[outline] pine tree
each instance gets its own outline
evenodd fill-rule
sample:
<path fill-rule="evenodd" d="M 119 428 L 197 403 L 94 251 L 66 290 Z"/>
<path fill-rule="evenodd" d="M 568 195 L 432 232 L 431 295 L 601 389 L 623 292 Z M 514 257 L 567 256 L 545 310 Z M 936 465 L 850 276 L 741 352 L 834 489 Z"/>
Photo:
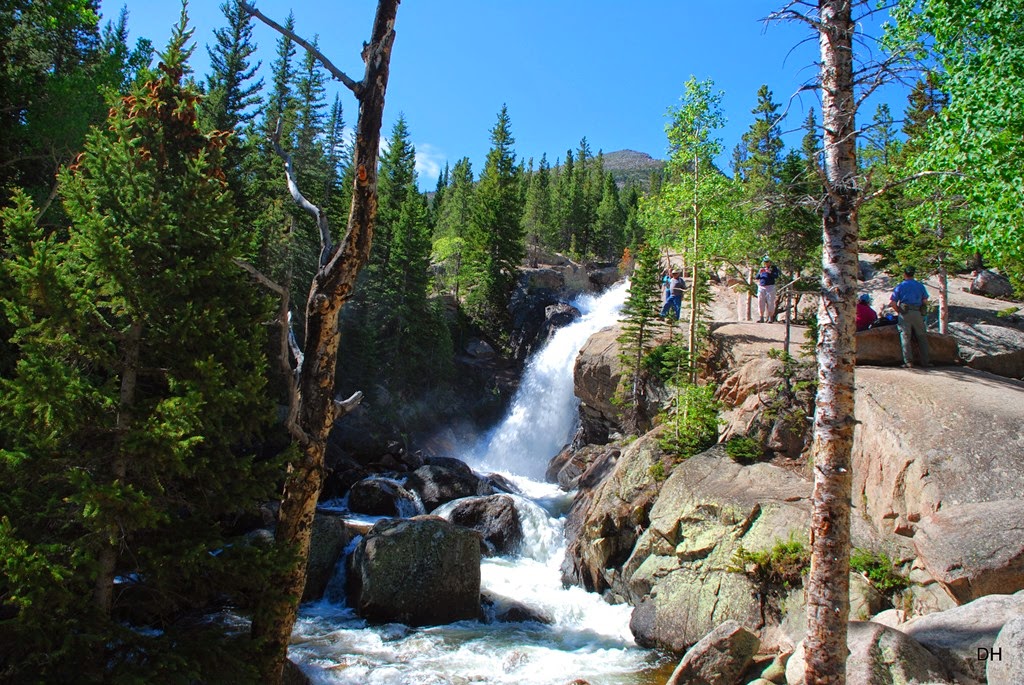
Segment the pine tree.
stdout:
<path fill-rule="evenodd" d="M 611 174 L 606 174 L 604 184 L 604 190 L 599 204 L 596 211 L 596 221 L 595 230 L 596 240 L 595 251 L 601 256 L 607 259 L 618 257 L 627 244 L 625 234 L 627 216 L 620 200 L 618 186 Z"/>
<path fill-rule="evenodd" d="M 461 285 L 466 284 L 465 266 L 465 258 L 467 247 L 466 239 L 472 219 L 473 207 L 475 203 L 475 185 L 471 164 L 468 158 L 461 158 L 455 165 L 450 174 L 450 181 L 434 232 L 432 258 L 433 262 L 439 266 L 440 270 L 437 286 L 441 291 L 447 291 L 458 301 L 464 293 Z"/>
<path fill-rule="evenodd" d="M 226 600 L 240 604 L 264 580 L 262 554 L 231 533 L 234 519 L 271 495 L 281 471 L 256 459 L 250 445 L 270 411 L 265 399 L 264 323 L 271 309 L 233 260 L 247 256 L 222 171 L 224 135 L 204 136 L 197 127 L 197 93 L 182 84 L 190 35 L 184 14 L 161 61 L 160 74 L 113 105 L 107 124 L 93 130 L 77 163 L 60 174 L 62 196 L 71 225 L 49 236 L 35 227 L 32 205 L 24 200 L 2 218 L 8 229 L 9 272 L 17 285 L 4 302 L 22 349 L 15 376 L 4 384 L 2 396 L 5 443 L 0 468 L 6 486 L 0 498 L 0 552 L 7 562 L 3 594 L 20 615 L 0 625 L 0 639 L 13 653 L 4 676 L 53 682 L 168 682 L 191 680 L 242 682 L 254 679 L 247 637 L 230 640 L 214 623 L 198 628 L 182 618 Z"/>
<path fill-rule="evenodd" d="M 654 337 L 660 328 L 656 319 L 660 303 L 660 262 L 658 250 L 650 244 L 642 244 L 636 255 L 635 268 L 630 279 L 629 293 L 621 311 L 622 333 L 618 339 L 622 369 L 621 381 L 616 393 L 616 401 L 623 409 L 626 428 L 634 434 L 639 434 L 649 428 L 652 417 L 646 415 L 646 386 L 651 371 L 646 362 L 649 353 L 654 345 Z"/>
<path fill-rule="evenodd" d="M 214 30 L 215 46 L 208 49 L 211 73 L 207 76 L 206 87 L 207 95 L 201 106 L 202 116 L 212 130 L 234 132 L 254 120 L 257 114 L 256 107 L 260 103 L 259 95 L 264 80 L 255 78 L 262 62 L 249 63 L 256 50 L 256 45 L 252 43 L 252 25 L 250 16 L 241 7 L 237 0 L 222 3 L 220 7 L 228 25 Z M 233 143 L 228 145 L 229 155 L 238 152 L 231 153 Z"/>
<path fill-rule="evenodd" d="M 531 176 L 523 208 L 522 227 L 529 249 L 530 263 L 536 267 L 537 253 L 543 246 L 550 246 L 554 238 L 554 214 L 552 204 L 551 174 L 545 153 L 541 158 L 538 168 Z"/>
<path fill-rule="evenodd" d="M 477 187 L 471 221 L 466 238 L 467 245 L 466 264 L 471 279 L 475 286 L 467 295 L 467 308 L 471 317 L 497 340 L 505 339 L 508 316 L 506 306 L 515 284 L 518 268 L 523 259 L 524 251 L 520 221 L 521 205 L 518 201 L 518 183 L 510 124 L 507 107 L 503 106 L 491 134 L 492 145 Z"/>

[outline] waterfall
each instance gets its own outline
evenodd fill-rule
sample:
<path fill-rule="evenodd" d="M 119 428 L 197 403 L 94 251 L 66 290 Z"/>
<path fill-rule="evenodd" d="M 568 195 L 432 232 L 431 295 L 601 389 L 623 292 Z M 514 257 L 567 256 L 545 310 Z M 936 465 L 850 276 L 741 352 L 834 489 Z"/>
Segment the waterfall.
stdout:
<path fill-rule="evenodd" d="M 574 392 L 573 372 L 576 355 L 592 334 L 616 322 L 628 291 L 628 282 L 622 282 L 598 296 L 585 295 L 573 303 L 582 314 L 580 319 L 556 331 L 548 343 L 530 359 L 506 417 L 482 442 L 483 443 L 462 458 L 479 470 L 499 471 L 523 476 L 540 481 L 544 479 L 547 463 L 571 440 L 577 426 L 579 401 Z"/>
<path fill-rule="evenodd" d="M 629 286 L 622 283 L 601 296 L 581 298 L 575 305 L 584 315 L 576 322 L 559 330 L 530 362 L 506 418 L 472 452 L 461 457 L 480 471 L 504 471 L 522 494 L 512 495 L 525 534 L 519 555 L 484 558 L 481 563 L 481 590 L 493 605 L 489 618 L 415 629 L 398 624 L 369 625 L 344 604 L 343 595 L 329 591 L 326 599 L 304 606 L 292 637 L 290 656 L 317 685 L 447 685 L 454 683 L 561 685 L 579 677 L 597 685 L 634 685 L 665 680 L 663 655 L 636 647 L 629 629 L 630 606 L 608 604 L 598 595 L 576 587 L 562 587 L 560 564 L 565 552 L 564 515 L 574 495 L 542 481 L 547 462 L 570 440 L 576 424 L 578 403 L 573 391 L 573 366 L 577 352 L 594 332 L 615 322 Z M 527 607 L 546 621 L 494 622 L 496 611 L 512 604 Z M 451 502 L 433 513 L 442 515 L 456 504 Z"/>

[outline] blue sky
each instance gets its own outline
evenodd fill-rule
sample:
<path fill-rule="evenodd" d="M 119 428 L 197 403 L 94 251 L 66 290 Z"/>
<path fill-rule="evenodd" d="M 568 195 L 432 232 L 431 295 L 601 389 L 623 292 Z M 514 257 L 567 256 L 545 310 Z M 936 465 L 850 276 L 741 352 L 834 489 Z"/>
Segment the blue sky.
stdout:
<path fill-rule="evenodd" d="M 789 110 L 782 129 L 798 129 L 811 106 L 820 115 L 818 97 L 809 91 L 793 98 L 798 88 L 816 76 L 817 40 L 806 27 L 793 23 L 766 23 L 762 20 L 783 0 L 740 0 L 724 4 L 679 0 L 404 0 L 398 9 L 395 44 L 382 135 L 387 138 L 399 113 L 405 116 L 417 154 L 421 188 L 433 189 L 439 168 L 468 155 L 478 175 L 490 146 L 489 133 L 503 104 L 508 107 L 517 158 L 539 160 L 544 152 L 552 164 L 586 137 L 593 152 L 633 149 L 666 158 L 666 110 L 678 102 L 689 76 L 714 80 L 728 124 L 719 132 L 725 151 L 719 164 L 727 169 L 731 151 L 750 124 L 759 86 L 767 83 L 778 103 Z M 356 81 L 363 73 L 359 51 L 369 36 L 376 3 L 370 0 L 256 0 L 260 10 L 281 23 L 293 10 L 298 34 L 308 38 L 318 35 L 322 52 Z M 103 19 L 115 19 L 123 5 L 128 9 L 131 40 L 146 36 L 162 49 L 181 8 L 178 0 L 101 0 Z M 197 46 L 191 65 L 199 76 L 208 72 L 207 45 L 213 45 L 213 30 L 225 23 L 217 0 L 191 0 L 189 12 Z M 883 96 L 898 119 L 904 109 L 907 91 L 891 87 L 862 108 L 858 123 L 868 122 Z M 253 40 L 259 45 L 263 73 L 268 76 L 278 34 L 257 21 Z M 355 124 L 356 102 L 340 83 L 329 84 L 329 100 L 341 91 L 347 125 Z M 787 136 L 787 144 L 798 146 L 802 130 Z M 879 32 L 877 23 L 861 27 L 869 34 Z"/>

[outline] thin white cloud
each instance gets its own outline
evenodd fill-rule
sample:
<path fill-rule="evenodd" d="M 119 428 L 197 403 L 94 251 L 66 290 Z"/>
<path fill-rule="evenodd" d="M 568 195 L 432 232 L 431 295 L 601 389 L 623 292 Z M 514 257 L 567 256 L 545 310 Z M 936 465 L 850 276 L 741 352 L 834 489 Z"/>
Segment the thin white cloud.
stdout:
<path fill-rule="evenodd" d="M 428 143 L 415 143 L 416 155 L 416 169 L 421 185 L 426 181 L 436 182 L 437 179 L 446 160 L 446 156 L 440 149 Z"/>

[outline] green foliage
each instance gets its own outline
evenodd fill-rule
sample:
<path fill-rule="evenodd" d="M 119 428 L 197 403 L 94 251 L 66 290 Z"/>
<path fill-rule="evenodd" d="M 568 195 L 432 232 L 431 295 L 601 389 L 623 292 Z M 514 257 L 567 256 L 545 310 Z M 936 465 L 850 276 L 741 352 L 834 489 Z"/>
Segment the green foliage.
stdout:
<path fill-rule="evenodd" d="M 890 597 L 906 589 L 911 585 L 909 579 L 899 572 L 892 560 L 884 552 L 878 553 L 862 549 L 856 548 L 851 551 L 850 562 L 850 570 L 863 574 L 877 590 L 886 596 Z"/>
<path fill-rule="evenodd" d="M 913 165 L 918 170 L 959 172 L 963 175 L 951 177 L 943 193 L 946 198 L 963 196 L 972 226 L 968 240 L 973 247 L 1020 282 L 1024 273 L 1024 205 L 1019 201 L 1021 182 L 1019 170 L 1024 164 L 1024 117 L 1018 104 L 1024 96 L 1024 83 L 1018 76 L 1024 65 L 1024 26 L 1020 20 L 1020 2 L 969 3 L 964 0 L 902 0 L 893 11 L 897 29 L 888 37 L 893 44 L 917 46 L 922 53 L 929 51 L 943 73 L 939 83 L 942 91 L 949 99 L 947 104 L 926 126 L 927 145 L 922 148 Z"/>
<path fill-rule="evenodd" d="M 665 466 L 662 461 L 658 461 L 650 466 L 648 470 L 649 473 L 656 482 L 663 482 L 667 477 Z"/>
<path fill-rule="evenodd" d="M 466 309 L 471 318 L 495 340 L 505 340 L 508 316 L 506 305 L 515 284 L 517 269 L 525 254 L 520 221 L 521 207 L 519 195 L 519 183 L 507 108 L 503 106 L 491 134 L 492 147 L 477 186 L 471 219 L 465 238 L 466 242 L 465 269 L 472 287 L 466 296 Z"/>
<path fill-rule="evenodd" d="M 697 385 L 685 383 L 678 390 L 672 402 L 665 412 L 664 417 L 666 428 L 661 437 L 660 444 L 665 452 L 671 454 L 676 461 L 684 460 L 707 449 L 716 443 L 718 435 L 720 402 L 714 398 L 715 389 L 714 385 Z"/>
<path fill-rule="evenodd" d="M 728 440 L 725 444 L 725 450 L 727 455 L 736 462 L 743 464 L 751 464 L 761 459 L 764 455 L 764 448 L 758 440 L 747 436 L 737 436 Z"/>
<path fill-rule="evenodd" d="M 729 571 L 742 573 L 752 580 L 763 594 L 777 596 L 792 588 L 801 586 L 803 576 L 809 568 L 810 560 L 810 552 L 792 532 L 786 541 L 779 540 L 769 549 L 758 551 L 750 551 L 741 546 L 734 554 Z"/>
<path fill-rule="evenodd" d="M 114 104 L 106 124 L 93 130 L 77 163 L 60 174 L 61 194 L 70 225 L 56 233 L 36 227 L 34 205 L 22 196 L 1 217 L 5 230 L 5 274 L 13 286 L 3 293 L 3 307 L 14 326 L 19 355 L 13 376 L 2 380 L 0 429 L 3 433 L 0 553 L 7 561 L 2 602 L 18 609 L 17 619 L 0 623 L 0 642 L 10 647 L 3 677 L 61 682 L 128 682 L 135 678 L 220 680 L 212 664 L 218 655 L 244 669 L 246 646 L 230 646 L 219 626 L 195 632 L 182 619 L 225 602 L 241 604 L 274 562 L 266 551 L 245 547 L 233 529 L 235 519 L 272 495 L 281 465 L 257 458 L 255 444 L 271 415 L 263 347 L 270 304 L 235 264 L 249 243 L 238 225 L 222 171 L 224 137 L 204 135 L 197 127 L 196 92 L 183 84 L 189 35 L 183 17 L 162 60 L 161 74 Z"/>
<path fill-rule="evenodd" d="M 616 391 L 615 401 L 624 408 L 627 423 L 632 432 L 641 432 L 648 424 L 651 418 L 646 416 L 646 385 L 648 380 L 644 360 L 651 351 L 654 335 L 657 329 L 656 320 L 660 300 L 658 254 L 652 247 L 643 244 L 636 256 L 635 267 L 630 280 L 629 292 L 622 308 L 620 318 L 623 331 L 618 340 L 620 347 L 620 360 L 623 368 L 619 387 Z"/>

